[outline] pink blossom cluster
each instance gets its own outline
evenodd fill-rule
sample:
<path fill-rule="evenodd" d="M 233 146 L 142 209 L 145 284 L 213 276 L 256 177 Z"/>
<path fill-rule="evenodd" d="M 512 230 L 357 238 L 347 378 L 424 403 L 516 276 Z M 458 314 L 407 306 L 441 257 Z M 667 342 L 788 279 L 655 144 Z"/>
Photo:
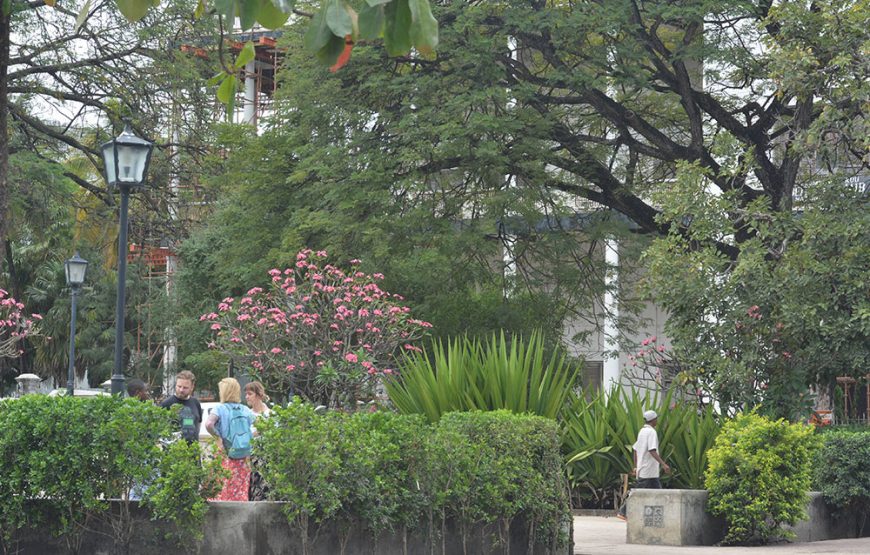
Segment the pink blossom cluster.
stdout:
<path fill-rule="evenodd" d="M 378 283 L 385 278 L 381 273 L 367 274 L 359 270 L 359 260 L 352 260 L 348 271 L 326 262 L 327 252 L 304 249 L 297 254 L 292 268 L 270 270 L 271 288 L 253 287 L 238 299 L 227 296 L 218 305 L 216 311 L 203 314 L 200 319 L 214 332 L 214 347 L 249 365 L 266 385 L 282 393 L 288 391 L 321 401 L 364 396 L 379 376 L 393 373 L 397 351 L 422 337 L 431 324 L 411 317 L 411 308 L 401 305 L 402 297 L 382 290 Z"/>
<path fill-rule="evenodd" d="M 24 304 L 11 297 L 6 290 L 0 289 L 0 358 L 16 358 L 23 353 L 20 344 L 27 336 L 35 334 L 38 321 L 42 319 L 41 315 L 34 313 L 27 317 L 24 312 Z"/>
<path fill-rule="evenodd" d="M 631 370 L 628 374 L 630 380 L 650 380 L 656 383 L 660 387 L 683 371 L 682 367 L 674 352 L 663 344 L 659 343 L 656 336 L 646 337 L 641 342 L 641 348 L 628 357 Z"/>
<path fill-rule="evenodd" d="M 665 352 L 667 350 L 664 344 L 656 344 L 657 340 L 657 336 L 652 336 L 642 340 L 641 343 L 642 348 L 634 354 L 629 356 L 630 366 L 635 367 L 642 365 L 649 367 L 655 367 L 659 374 L 658 364 L 666 360 Z"/>

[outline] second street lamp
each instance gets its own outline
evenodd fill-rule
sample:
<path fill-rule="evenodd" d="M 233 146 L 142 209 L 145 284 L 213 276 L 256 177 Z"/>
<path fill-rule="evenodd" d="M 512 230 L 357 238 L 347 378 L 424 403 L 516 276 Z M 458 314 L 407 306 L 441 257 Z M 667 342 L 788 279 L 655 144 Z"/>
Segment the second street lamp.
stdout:
<path fill-rule="evenodd" d="M 74 396 L 75 374 L 74 366 L 75 356 L 75 342 L 77 307 L 77 298 L 79 290 L 84 281 L 86 273 L 88 262 L 80 257 L 77 252 L 73 257 L 64 262 L 66 283 L 70 287 L 71 293 L 71 304 L 70 337 L 68 371 L 67 396 Z"/>
<path fill-rule="evenodd" d="M 111 378 L 111 393 L 123 395 L 125 382 L 123 362 L 125 307 L 125 288 L 127 255 L 127 222 L 130 190 L 139 189 L 143 187 L 154 144 L 133 134 L 128 121 L 125 130 L 117 137 L 101 146 L 105 167 L 106 179 L 110 189 L 120 193 L 119 235 L 118 250 L 118 277 L 116 311 L 116 329 L 113 374 Z"/>

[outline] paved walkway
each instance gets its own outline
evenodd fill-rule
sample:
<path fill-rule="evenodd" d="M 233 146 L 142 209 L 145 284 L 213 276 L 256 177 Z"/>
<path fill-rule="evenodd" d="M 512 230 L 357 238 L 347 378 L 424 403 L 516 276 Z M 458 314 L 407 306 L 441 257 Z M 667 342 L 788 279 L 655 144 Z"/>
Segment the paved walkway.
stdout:
<path fill-rule="evenodd" d="M 793 554 L 828 554 L 837 553 L 870 554 L 870 537 L 857 539 L 834 540 L 803 543 L 786 543 L 768 546 L 750 547 L 693 547 L 655 546 L 626 544 L 626 523 L 613 517 L 574 517 L 574 555 L 743 555 L 750 554 L 755 555 L 776 553 L 780 555 Z"/>

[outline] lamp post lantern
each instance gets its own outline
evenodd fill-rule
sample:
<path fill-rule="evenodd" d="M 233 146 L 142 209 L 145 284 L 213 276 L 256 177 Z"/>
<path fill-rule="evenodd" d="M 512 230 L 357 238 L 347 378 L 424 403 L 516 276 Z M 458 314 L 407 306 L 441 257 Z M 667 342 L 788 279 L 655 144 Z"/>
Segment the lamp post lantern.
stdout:
<path fill-rule="evenodd" d="M 154 144 L 133 134 L 128 121 L 124 131 L 116 138 L 102 145 L 101 149 L 105 166 L 106 180 L 111 190 L 120 192 L 120 203 L 118 256 L 118 277 L 116 311 L 116 329 L 113 374 L 111 378 L 111 393 L 123 395 L 125 378 L 123 368 L 123 356 L 125 301 L 125 288 L 127 257 L 127 221 L 130 190 L 143 188 Z"/>
<path fill-rule="evenodd" d="M 74 369 L 75 353 L 75 342 L 77 307 L 77 299 L 80 288 L 84 281 L 86 273 L 88 262 L 80 257 L 77 251 L 74 256 L 64 262 L 66 283 L 70 287 L 71 293 L 70 341 L 69 348 L 68 374 L 67 391 L 68 396 L 74 396 L 75 373 Z"/>

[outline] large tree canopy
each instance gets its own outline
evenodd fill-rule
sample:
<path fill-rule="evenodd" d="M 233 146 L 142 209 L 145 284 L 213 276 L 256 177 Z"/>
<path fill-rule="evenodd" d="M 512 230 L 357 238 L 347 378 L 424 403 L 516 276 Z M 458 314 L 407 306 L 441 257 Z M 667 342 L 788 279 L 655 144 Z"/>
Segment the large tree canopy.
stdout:
<path fill-rule="evenodd" d="M 272 133 L 264 136 L 256 156 L 277 170 L 267 188 L 287 197 L 260 196 L 262 184 L 248 190 L 224 213 L 234 224 L 245 221 L 245 202 L 254 207 L 251 225 L 269 223 L 261 238 L 279 254 L 314 238 L 377 244 L 378 235 L 408 239 L 415 223 L 434 237 L 432 221 L 474 223 L 478 232 L 500 240 L 513 258 L 519 275 L 537 273 L 536 286 L 601 282 L 574 231 L 590 223 L 576 216 L 605 208 L 627 217 L 635 231 L 661 238 L 649 257 L 652 290 L 672 315 L 670 333 L 688 354 L 701 353 L 688 366 L 718 374 L 697 384 L 738 405 L 789 400 L 808 384 L 827 380 L 837 372 L 858 372 L 867 356 L 866 306 L 861 304 L 865 235 L 831 205 L 864 208 L 867 199 L 848 187 L 847 178 L 859 176 L 868 168 L 866 111 L 870 90 L 865 23 L 867 0 L 799 2 L 732 0 L 557 2 L 508 0 L 488 2 L 441 2 L 436 5 L 441 40 L 437 58 L 390 58 L 376 45 L 357 45 L 353 62 L 333 76 L 314 68 L 299 52 L 302 31 L 286 35 L 285 79 Z M 769 329 L 727 336 L 720 332 L 748 315 L 768 307 Z M 832 321 L 847 323 L 848 350 L 834 349 Z M 821 260 L 848 266 L 833 272 L 809 265 L 805 259 L 819 254 Z M 811 296 L 773 294 L 788 288 L 797 292 L 808 278 L 816 285 Z M 835 306 L 818 334 L 818 306 Z M 780 398 L 755 391 L 794 387 Z M 796 345 L 799 337 L 812 338 L 812 345 Z M 679 280 L 680 272 L 704 278 Z"/>

